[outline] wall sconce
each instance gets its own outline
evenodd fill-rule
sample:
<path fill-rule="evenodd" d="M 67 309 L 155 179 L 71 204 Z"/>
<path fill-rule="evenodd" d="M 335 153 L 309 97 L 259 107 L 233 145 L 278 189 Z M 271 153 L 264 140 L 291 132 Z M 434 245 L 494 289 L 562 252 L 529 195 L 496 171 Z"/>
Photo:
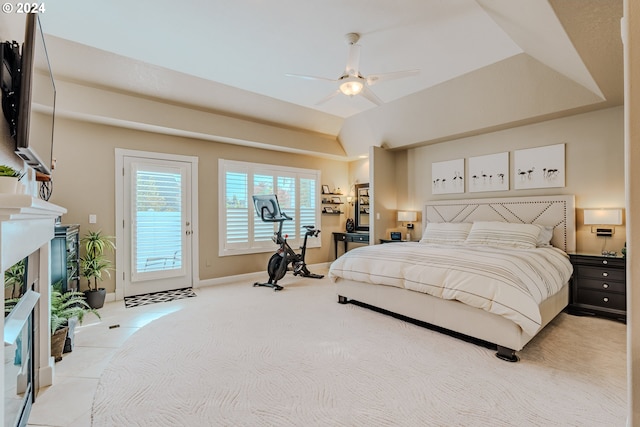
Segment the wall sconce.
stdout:
<path fill-rule="evenodd" d="M 353 197 L 351 196 L 347 196 L 346 199 L 347 199 L 347 203 L 349 203 L 352 207 L 354 203 L 353 202 Z"/>
<path fill-rule="evenodd" d="M 603 237 L 611 237 L 615 231 L 615 227 L 598 227 L 602 225 L 622 225 L 622 209 L 584 209 L 584 225 L 596 225 L 596 227 L 591 226 L 591 232 L 596 234 L 596 236 Z"/>
<path fill-rule="evenodd" d="M 417 219 L 417 213 L 414 211 L 398 211 L 397 216 L 397 220 L 400 222 L 407 222 L 409 223 L 405 226 L 409 229 L 413 229 L 414 227 L 412 223 L 411 225 L 411 222 L 415 222 Z"/>

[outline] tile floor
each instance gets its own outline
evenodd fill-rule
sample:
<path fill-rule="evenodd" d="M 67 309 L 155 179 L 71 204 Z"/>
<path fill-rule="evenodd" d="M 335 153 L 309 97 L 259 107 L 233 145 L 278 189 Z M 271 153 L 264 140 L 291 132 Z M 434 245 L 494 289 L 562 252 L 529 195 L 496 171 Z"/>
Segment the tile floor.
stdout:
<path fill-rule="evenodd" d="M 64 355 L 63 360 L 55 364 L 54 385 L 40 389 L 30 415 L 28 426 L 87 427 L 91 425 L 91 407 L 95 391 L 101 374 L 117 350 L 132 334 L 149 323 L 163 316 L 182 309 L 202 297 L 206 297 L 207 290 L 196 290 L 199 298 L 190 298 L 125 309 L 124 301 L 106 303 L 99 311 L 102 317 L 101 321 L 91 314 L 86 317 L 83 324 L 76 328 L 74 351 Z M 113 325 L 120 325 L 115 328 L 108 328 Z"/>

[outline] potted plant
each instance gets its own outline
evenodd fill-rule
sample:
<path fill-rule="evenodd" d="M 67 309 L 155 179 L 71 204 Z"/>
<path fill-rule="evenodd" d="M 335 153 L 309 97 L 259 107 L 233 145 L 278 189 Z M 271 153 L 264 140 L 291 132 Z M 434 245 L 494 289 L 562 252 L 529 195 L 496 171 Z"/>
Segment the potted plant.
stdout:
<path fill-rule="evenodd" d="M 82 323 L 85 314 L 90 312 L 100 318 L 100 314 L 88 305 L 82 292 L 68 292 L 62 293 L 52 286 L 51 291 L 51 353 L 57 362 L 61 360 L 67 338 L 69 338 L 71 349 L 73 346 L 73 332 L 71 328 L 76 321 Z"/>
<path fill-rule="evenodd" d="M 88 305 L 94 309 L 101 308 L 104 304 L 106 293 L 106 289 L 98 287 L 98 281 L 103 279 L 103 274 L 110 275 L 111 261 L 104 255 L 105 249 L 115 250 L 115 245 L 111 239 L 114 237 L 102 235 L 101 231 L 90 231 L 82 238 L 81 243 L 84 247 L 85 251 L 85 256 L 80 258 L 80 274 L 87 279 L 88 290 L 84 292 Z"/>
<path fill-rule="evenodd" d="M 15 264 L 5 271 L 4 280 L 4 286 L 5 290 L 11 288 L 10 296 L 5 293 L 5 297 L 14 298 L 18 298 L 22 290 L 23 285 L 25 281 L 25 260 L 23 259 Z"/>
<path fill-rule="evenodd" d="M 0 193 L 8 193 L 13 194 L 17 193 L 18 181 L 25 175 L 17 170 L 9 166 L 5 165 L 0 165 Z"/>

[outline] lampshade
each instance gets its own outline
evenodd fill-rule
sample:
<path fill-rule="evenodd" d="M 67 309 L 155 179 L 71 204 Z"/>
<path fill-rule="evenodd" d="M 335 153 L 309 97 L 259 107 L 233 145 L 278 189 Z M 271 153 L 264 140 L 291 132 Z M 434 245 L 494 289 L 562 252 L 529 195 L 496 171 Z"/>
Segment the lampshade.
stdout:
<path fill-rule="evenodd" d="M 357 95 L 362 91 L 363 87 L 363 83 L 356 78 L 350 77 L 344 80 L 344 82 L 340 84 L 340 91 L 344 94 L 350 96 Z"/>
<path fill-rule="evenodd" d="M 417 213 L 414 211 L 398 211 L 398 215 L 397 220 L 403 222 L 412 222 L 417 220 Z"/>
<path fill-rule="evenodd" d="M 622 209 L 584 209 L 584 225 L 622 225 Z"/>

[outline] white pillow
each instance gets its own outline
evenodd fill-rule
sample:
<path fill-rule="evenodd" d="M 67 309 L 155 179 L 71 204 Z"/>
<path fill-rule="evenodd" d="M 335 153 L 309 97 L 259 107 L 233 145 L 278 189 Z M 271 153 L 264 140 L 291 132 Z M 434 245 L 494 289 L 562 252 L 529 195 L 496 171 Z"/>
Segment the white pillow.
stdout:
<path fill-rule="evenodd" d="M 536 224 L 540 229 L 540 232 L 536 244 L 537 247 L 548 247 L 552 246 L 551 244 L 551 240 L 553 236 L 554 227 L 550 226 L 547 226 Z"/>
<path fill-rule="evenodd" d="M 422 243 L 447 244 L 460 244 L 464 243 L 472 226 L 472 223 L 446 223 L 448 222 L 439 223 L 429 222 L 425 228 L 425 231 L 420 241 Z"/>
<path fill-rule="evenodd" d="M 466 245 L 475 246 L 479 246 L 483 245 L 490 246 L 527 249 L 536 247 L 538 237 L 540 233 L 540 229 L 537 225 L 501 222 L 497 221 L 476 221 L 473 225 L 465 242 Z"/>

